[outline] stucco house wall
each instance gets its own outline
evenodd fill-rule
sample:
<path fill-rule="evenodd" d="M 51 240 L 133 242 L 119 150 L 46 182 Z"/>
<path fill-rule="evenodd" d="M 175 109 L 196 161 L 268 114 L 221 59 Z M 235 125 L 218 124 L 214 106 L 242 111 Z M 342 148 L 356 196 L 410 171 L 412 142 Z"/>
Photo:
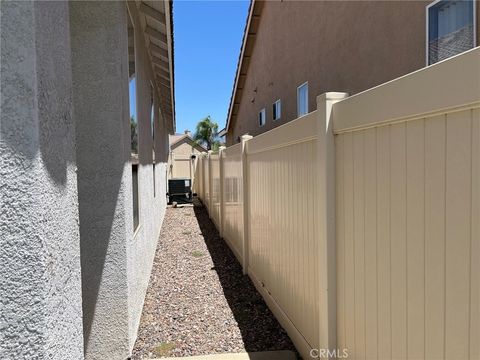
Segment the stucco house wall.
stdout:
<path fill-rule="evenodd" d="M 128 307 L 127 250 L 128 234 L 132 233 L 131 206 L 131 176 L 129 172 L 127 138 L 127 126 L 123 124 L 128 114 L 128 77 L 125 73 L 126 60 L 122 61 L 127 42 L 126 27 L 126 8 L 124 3 L 116 2 L 91 3 L 71 2 L 70 11 L 74 86 L 73 91 L 77 141 L 78 187 L 80 204 L 79 215 L 81 242 L 83 308 L 84 316 L 85 358 L 94 358 L 95 354 L 106 356 L 110 354 L 117 357 L 124 357 L 128 352 Z"/>
<path fill-rule="evenodd" d="M 143 33 L 140 29 L 139 13 L 136 6 L 129 2 L 128 7 L 135 30 L 135 45 L 137 101 L 136 106 L 139 136 L 139 218 L 140 216 L 139 227 L 135 233 L 131 233 L 127 241 L 129 305 L 129 352 L 133 347 L 137 334 L 139 323 L 159 235 L 166 208 L 166 196 L 167 188 L 166 177 L 168 149 L 168 133 L 160 107 L 160 101 L 155 85 L 152 89 L 151 84 L 155 84 L 155 77 L 148 56 Z M 154 137 L 152 137 L 150 119 L 151 105 L 150 98 L 153 89 L 155 129 Z M 128 150 L 130 145 L 130 137 L 128 137 Z M 154 149 L 155 158 L 154 159 L 152 149 Z M 127 133 L 130 134 L 129 124 Z"/>
<path fill-rule="evenodd" d="M 195 178 L 196 169 L 198 161 L 198 155 L 206 151 L 207 150 L 194 143 L 192 139 L 188 137 L 184 137 L 179 139 L 174 139 L 179 135 L 170 136 L 170 151 L 168 159 L 168 165 L 167 169 L 168 173 L 168 179 L 177 178 L 191 178 L 193 183 Z M 191 159 L 191 155 L 195 155 L 195 159 Z"/>
<path fill-rule="evenodd" d="M 0 140 L 0 359 L 40 358 L 45 359 L 127 359 L 134 344 L 159 233 L 165 211 L 168 150 L 168 134 L 174 123 L 174 112 L 164 115 L 161 109 L 173 106 L 173 98 L 168 106 L 159 97 L 157 83 L 146 47 L 136 3 L 121 1 L 1 2 L 1 117 Z M 135 23 L 136 51 L 137 115 L 139 135 L 139 227 L 133 231 L 132 171 L 130 135 L 127 6 Z M 152 88 L 154 101 L 155 143 L 150 129 Z M 167 23 L 170 15 L 166 4 Z"/>
<path fill-rule="evenodd" d="M 247 133 L 254 136 L 297 118 L 297 87 L 308 81 L 309 99 L 309 111 L 314 110 L 316 96 L 327 91 L 338 91 L 354 94 L 416 70 L 425 66 L 425 7 L 429 1 L 268 1 L 263 4 L 256 35 L 247 41 L 253 44 L 253 51 L 250 58 L 237 116 L 233 119 L 226 137 L 227 146 L 239 142 L 239 136 Z M 281 119 L 273 120 L 272 105 L 277 99 L 281 99 Z M 258 121 L 258 113 L 262 108 L 266 108 L 266 125 L 260 128 Z"/>
<path fill-rule="evenodd" d="M 77 169 L 75 158 L 75 125 L 72 107 L 72 83 L 68 9 L 68 2 L 19 2 L 1 1 L 0 5 L 1 21 L 1 112 L 0 139 L 0 359 L 66 359 L 83 359 L 82 304 L 81 294 L 80 239 L 78 224 Z"/>
<path fill-rule="evenodd" d="M 135 4 L 121 2 L 85 3 L 71 4 L 72 34 L 72 44 L 74 56 L 74 92 L 77 127 L 77 153 L 79 168 L 80 230 L 82 249 L 82 270 L 84 313 L 85 355 L 87 359 L 108 358 L 127 358 L 130 354 L 134 344 L 159 234 L 166 205 L 166 157 L 164 144 L 168 142 L 168 136 L 159 107 L 159 99 L 154 86 L 155 79 L 148 57 L 140 24 L 139 15 Z M 138 157 L 139 225 L 137 229 L 133 229 L 132 166 L 130 160 L 130 130 L 127 16 L 131 16 L 135 32 L 136 92 L 136 112 L 138 124 Z M 152 150 L 154 146 L 150 128 L 151 90 L 153 88 L 155 126 L 157 139 L 154 170 Z"/>

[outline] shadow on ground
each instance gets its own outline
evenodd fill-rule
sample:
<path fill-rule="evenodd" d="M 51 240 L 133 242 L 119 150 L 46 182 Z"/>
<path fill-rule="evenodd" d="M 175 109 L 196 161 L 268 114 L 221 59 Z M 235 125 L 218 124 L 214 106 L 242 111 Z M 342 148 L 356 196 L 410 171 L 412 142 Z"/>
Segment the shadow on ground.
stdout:
<path fill-rule="evenodd" d="M 271 312 L 247 275 L 243 275 L 241 266 L 227 244 L 221 239 L 217 230 L 209 217 L 205 208 L 196 197 L 194 203 L 194 212 L 209 252 L 214 264 L 214 269 L 217 273 L 222 287 L 224 295 L 240 329 L 246 352 L 277 350 L 290 350 L 295 351 L 293 344 L 288 336 Z"/>

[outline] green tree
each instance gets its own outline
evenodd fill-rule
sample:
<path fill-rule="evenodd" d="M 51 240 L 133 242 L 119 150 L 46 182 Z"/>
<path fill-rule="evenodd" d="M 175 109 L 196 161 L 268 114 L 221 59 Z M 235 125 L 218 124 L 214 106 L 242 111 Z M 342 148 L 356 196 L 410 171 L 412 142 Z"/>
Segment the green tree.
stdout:
<path fill-rule="evenodd" d="M 209 150 L 217 150 L 220 145 L 218 134 L 218 124 L 212 120 L 210 116 L 206 117 L 198 122 L 194 136 L 194 140 L 199 144 L 205 146 Z"/>
<path fill-rule="evenodd" d="M 137 124 L 136 120 L 132 115 L 130 118 L 131 139 L 131 152 L 137 154 L 138 154 L 138 137 Z"/>

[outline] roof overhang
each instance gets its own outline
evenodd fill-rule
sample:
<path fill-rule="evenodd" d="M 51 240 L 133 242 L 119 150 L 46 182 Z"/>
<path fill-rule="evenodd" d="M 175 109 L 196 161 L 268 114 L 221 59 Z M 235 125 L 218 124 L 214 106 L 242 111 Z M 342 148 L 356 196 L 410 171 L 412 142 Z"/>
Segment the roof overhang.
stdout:
<path fill-rule="evenodd" d="M 249 65 L 251 56 L 253 52 L 254 45 L 259 25 L 261 13 L 264 5 L 264 1 L 255 0 L 251 0 L 242 42 L 241 50 L 237 66 L 237 69 L 234 84 L 231 97 L 225 129 L 221 130 L 224 136 L 228 133 L 231 122 L 235 119 L 237 115 Z"/>
<path fill-rule="evenodd" d="M 134 0 L 138 11 L 145 39 L 145 43 L 150 60 L 151 65 L 155 78 L 157 91 L 160 101 L 160 107 L 169 133 L 175 133 L 176 124 L 175 113 L 174 82 L 174 60 L 173 21 L 173 2 L 170 0 Z"/>

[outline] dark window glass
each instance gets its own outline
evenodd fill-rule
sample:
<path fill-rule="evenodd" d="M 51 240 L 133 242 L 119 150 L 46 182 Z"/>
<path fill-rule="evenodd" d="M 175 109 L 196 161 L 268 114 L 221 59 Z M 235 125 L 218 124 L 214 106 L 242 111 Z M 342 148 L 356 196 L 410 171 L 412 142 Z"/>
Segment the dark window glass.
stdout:
<path fill-rule="evenodd" d="M 428 9 L 428 64 L 432 64 L 463 52 L 474 47 L 474 23 L 473 19 L 474 9 L 474 2 L 469 0 L 455 1 L 449 1 L 443 0 L 431 5 Z"/>
<path fill-rule="evenodd" d="M 138 185 L 138 165 L 136 164 L 132 164 L 132 187 L 133 209 L 133 219 L 134 231 L 138 228 L 139 224 L 139 206 Z"/>

